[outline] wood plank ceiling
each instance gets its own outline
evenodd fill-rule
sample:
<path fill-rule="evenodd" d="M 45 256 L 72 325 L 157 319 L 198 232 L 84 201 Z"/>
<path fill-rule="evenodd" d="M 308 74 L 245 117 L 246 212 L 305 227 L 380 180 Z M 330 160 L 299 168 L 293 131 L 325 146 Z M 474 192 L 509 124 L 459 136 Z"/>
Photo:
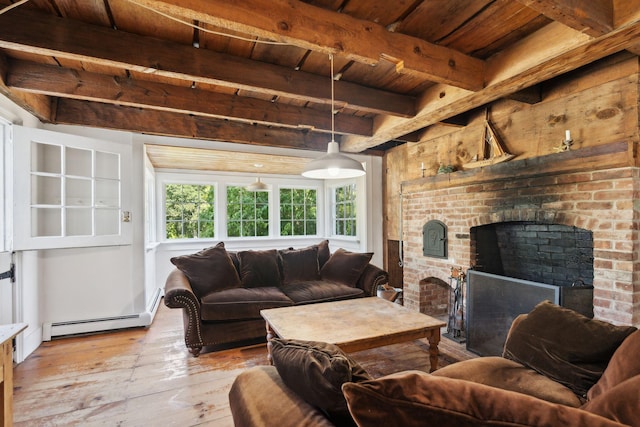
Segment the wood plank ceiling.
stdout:
<path fill-rule="evenodd" d="M 386 149 L 408 141 L 417 141 L 430 126 L 442 123 L 464 125 L 465 114 L 506 96 L 532 103 L 539 101 L 541 83 L 623 50 L 640 53 L 640 0 L 304 0 L 188 0 L 35 0 L 25 1 L 0 0 L 0 77 L 0 92 L 45 122 L 111 128 L 135 132 L 245 144 L 324 151 L 331 132 L 330 53 L 335 60 L 335 133 L 343 152 L 381 154 Z"/>

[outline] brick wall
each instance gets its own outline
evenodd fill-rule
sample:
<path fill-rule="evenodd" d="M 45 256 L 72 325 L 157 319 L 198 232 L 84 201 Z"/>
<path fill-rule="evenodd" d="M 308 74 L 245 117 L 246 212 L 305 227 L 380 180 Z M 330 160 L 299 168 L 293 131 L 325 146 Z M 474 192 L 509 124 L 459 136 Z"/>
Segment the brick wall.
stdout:
<path fill-rule="evenodd" d="M 492 223 L 525 221 L 543 224 L 560 224 L 589 230 L 593 233 L 594 299 L 594 314 L 597 318 L 620 324 L 640 325 L 640 262 L 637 257 L 639 217 L 634 201 L 639 197 L 640 171 L 636 168 L 619 168 L 601 171 L 571 173 L 538 177 L 490 180 L 480 183 L 445 186 L 416 186 L 402 195 L 402 216 L 404 248 L 404 305 L 428 314 L 439 314 L 446 311 L 446 297 L 434 302 L 433 278 L 449 283 L 451 267 L 471 267 L 475 258 L 475 250 L 472 246 L 470 232 L 473 227 Z M 428 220 L 440 220 L 448 227 L 448 259 L 424 257 L 422 251 L 422 227 Z"/>

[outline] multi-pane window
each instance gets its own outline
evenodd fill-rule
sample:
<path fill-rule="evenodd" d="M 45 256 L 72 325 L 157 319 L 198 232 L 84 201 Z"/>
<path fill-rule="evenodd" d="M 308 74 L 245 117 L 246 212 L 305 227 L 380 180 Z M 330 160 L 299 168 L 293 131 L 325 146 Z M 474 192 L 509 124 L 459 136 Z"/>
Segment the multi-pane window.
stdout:
<path fill-rule="evenodd" d="M 229 186 L 227 189 L 227 233 L 228 237 L 260 237 L 269 236 L 269 193 L 262 191 L 249 191 L 242 187 L 236 186 Z"/>
<path fill-rule="evenodd" d="M 192 181 L 188 183 L 178 183 L 175 177 L 160 177 L 163 183 L 164 203 L 164 218 L 159 218 L 160 223 L 164 222 L 164 240 L 193 239 L 251 238 L 278 237 L 287 238 L 317 236 L 324 234 L 324 222 L 327 217 L 331 236 L 357 237 L 356 216 L 356 184 L 341 183 L 325 192 L 320 185 L 302 185 L 292 181 L 283 182 L 272 186 L 273 191 L 251 191 L 242 185 L 233 185 L 218 181 Z M 322 206 L 327 206 L 326 213 L 322 210 Z"/>
<path fill-rule="evenodd" d="M 356 236 L 356 187 L 354 183 L 333 188 L 333 199 L 332 203 L 333 207 L 333 219 L 334 235 L 341 236 Z"/>
<path fill-rule="evenodd" d="M 213 186 L 209 185 L 177 184 L 166 184 L 165 189 L 165 211 L 166 239 L 204 238 L 214 238 L 214 203 L 215 199 Z"/>
<path fill-rule="evenodd" d="M 280 236 L 304 236 L 317 234 L 317 190 L 310 189 L 281 188 L 279 193 L 280 199 Z"/>

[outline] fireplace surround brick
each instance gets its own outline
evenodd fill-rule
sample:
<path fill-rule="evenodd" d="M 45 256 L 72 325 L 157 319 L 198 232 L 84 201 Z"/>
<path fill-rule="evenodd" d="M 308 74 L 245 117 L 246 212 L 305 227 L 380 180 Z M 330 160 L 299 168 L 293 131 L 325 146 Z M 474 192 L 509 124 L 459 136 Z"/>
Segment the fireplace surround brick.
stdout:
<path fill-rule="evenodd" d="M 404 303 L 407 307 L 431 314 L 435 307 L 441 307 L 442 302 L 429 300 L 434 294 L 428 279 L 436 278 L 448 283 L 451 267 L 471 267 L 475 259 L 470 233 L 472 227 L 494 223 L 523 221 L 572 226 L 592 231 L 594 247 L 594 314 L 596 318 L 619 324 L 640 325 L 640 261 L 637 256 L 640 221 L 639 209 L 640 175 L 639 169 L 633 166 L 589 172 L 559 173 L 547 176 L 498 178 L 484 177 L 482 182 L 448 184 L 441 179 L 425 180 L 418 185 L 409 186 L 409 191 L 403 192 L 402 221 L 405 259 L 404 266 Z M 448 228 L 448 259 L 424 257 L 422 253 L 422 225 L 430 220 L 441 220 Z"/>

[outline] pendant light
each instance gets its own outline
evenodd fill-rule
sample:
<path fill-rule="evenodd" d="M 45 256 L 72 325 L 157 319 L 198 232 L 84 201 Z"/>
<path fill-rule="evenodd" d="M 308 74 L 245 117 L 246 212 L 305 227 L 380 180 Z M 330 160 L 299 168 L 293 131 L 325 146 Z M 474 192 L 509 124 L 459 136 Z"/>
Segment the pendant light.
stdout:
<path fill-rule="evenodd" d="M 260 177 L 258 177 L 255 182 L 251 183 L 244 188 L 248 191 L 256 192 L 261 191 L 269 191 L 269 186 L 266 184 L 262 182 Z"/>
<path fill-rule="evenodd" d="M 337 179 L 352 178 L 364 175 L 365 171 L 361 163 L 351 158 L 340 153 L 338 144 L 334 139 L 335 128 L 334 69 L 333 55 L 330 55 L 331 71 L 331 141 L 328 143 L 327 154 L 324 155 L 307 163 L 302 174 L 304 177 L 318 179 Z"/>

